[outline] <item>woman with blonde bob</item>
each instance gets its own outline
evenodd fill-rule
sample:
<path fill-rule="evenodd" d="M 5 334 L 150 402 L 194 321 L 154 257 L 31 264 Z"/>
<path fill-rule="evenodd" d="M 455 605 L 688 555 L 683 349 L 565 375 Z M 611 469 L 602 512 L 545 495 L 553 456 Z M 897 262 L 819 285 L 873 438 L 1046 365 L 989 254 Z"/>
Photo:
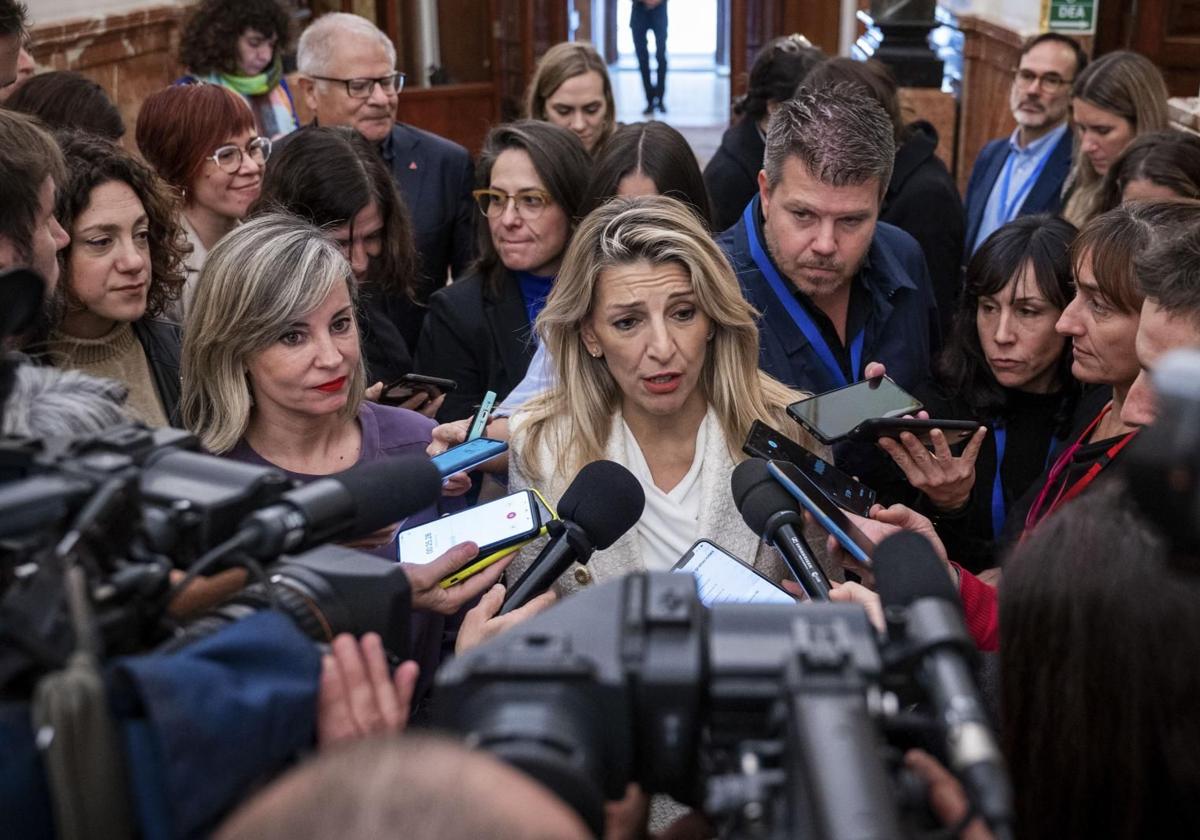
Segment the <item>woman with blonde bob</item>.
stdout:
<path fill-rule="evenodd" d="M 644 486 L 647 499 L 642 521 L 610 548 L 593 556 L 586 570 L 576 566 L 558 580 L 560 592 L 634 571 L 669 569 L 698 538 L 710 539 L 778 580 L 784 575 L 779 559 L 745 525 L 730 495 L 730 477 L 751 424 L 756 419 L 785 430 L 812 450 L 819 447 L 786 417 L 786 406 L 801 396 L 759 371 L 756 314 L 742 296 L 730 266 L 692 209 L 672 198 L 617 198 L 590 213 L 575 234 L 554 288 L 536 326 L 554 364 L 557 385 L 527 403 L 511 420 L 510 482 L 513 488 L 537 486 L 553 506 L 582 465 L 603 457 L 628 467 Z M 513 565 L 517 570 L 532 558 L 523 555 Z"/>
<path fill-rule="evenodd" d="M 308 223 L 287 214 L 267 213 L 236 228 L 211 251 L 203 269 L 184 328 L 181 415 L 185 424 L 211 452 L 252 464 L 275 467 L 290 478 L 304 483 L 364 463 L 398 455 L 424 453 L 434 421 L 410 410 L 380 405 L 364 399 L 365 376 L 354 309 L 357 294 L 351 266 L 334 242 Z M 408 566 L 414 609 L 414 655 L 423 670 L 418 695 L 429 682 L 440 656 L 444 615 L 453 614 L 496 582 L 503 568 L 489 569 L 450 589 L 441 589 L 439 581 L 469 561 L 476 551 L 473 545 L 463 543 L 425 566 Z M 355 543 L 386 559 L 397 560 L 394 526 Z M 407 528 L 461 507 L 459 500 L 443 497 L 441 502 L 405 520 Z"/>
<path fill-rule="evenodd" d="M 538 63 L 526 93 L 526 116 L 530 119 L 550 122 L 576 133 L 589 154 L 595 155 L 616 128 L 616 111 L 611 82 L 605 63 L 593 46 L 586 42 L 564 42 L 549 48 Z"/>
<path fill-rule="evenodd" d="M 1079 75 L 1072 89 L 1072 122 L 1076 135 L 1075 161 L 1065 184 L 1066 200 L 1062 216 L 1080 228 L 1101 212 L 1104 196 L 1104 177 L 1133 140 L 1142 135 L 1167 129 L 1169 125 L 1166 84 L 1159 69 L 1146 57 L 1130 51 L 1114 51 L 1089 64 Z"/>

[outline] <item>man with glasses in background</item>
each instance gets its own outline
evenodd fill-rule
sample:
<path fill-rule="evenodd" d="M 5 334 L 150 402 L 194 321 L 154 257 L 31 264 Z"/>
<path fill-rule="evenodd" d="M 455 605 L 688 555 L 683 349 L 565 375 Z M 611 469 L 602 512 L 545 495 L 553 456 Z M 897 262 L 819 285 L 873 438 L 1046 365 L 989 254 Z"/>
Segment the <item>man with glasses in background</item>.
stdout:
<path fill-rule="evenodd" d="M 966 193 L 966 260 L 992 232 L 1018 216 L 1044 212 L 1057 213 L 1061 207 L 1061 191 L 1070 169 L 1073 137 L 1069 129 L 1070 92 L 1073 81 L 1087 63 L 1087 56 L 1077 42 L 1066 36 L 1055 33 L 1043 33 L 1028 40 L 1022 49 L 1010 92 L 1010 107 L 1017 126 L 1011 137 L 992 140 L 980 152 L 972 170 Z"/>
<path fill-rule="evenodd" d="M 474 256 L 473 166 L 465 148 L 444 138 L 395 120 L 399 92 L 403 88 L 404 74 L 396 71 L 396 50 L 389 38 L 367 19 L 352 14 L 334 13 L 323 15 L 304 31 L 298 45 L 299 83 L 305 103 L 321 126 L 347 125 L 378 146 L 407 205 L 412 219 L 420 272 L 413 290 L 420 306 L 400 306 L 405 312 L 404 322 L 397 324 L 410 348 L 415 348 L 428 296 L 464 270 Z"/>

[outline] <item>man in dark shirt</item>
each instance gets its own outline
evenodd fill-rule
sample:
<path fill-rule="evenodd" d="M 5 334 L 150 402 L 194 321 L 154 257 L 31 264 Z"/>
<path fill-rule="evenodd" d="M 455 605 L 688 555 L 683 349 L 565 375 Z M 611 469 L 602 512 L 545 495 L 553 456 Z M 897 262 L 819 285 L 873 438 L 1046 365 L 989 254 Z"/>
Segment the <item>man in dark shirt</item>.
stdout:
<path fill-rule="evenodd" d="M 387 36 L 363 17 L 335 12 L 318 18 L 302 35 L 298 47 L 299 84 L 306 103 L 320 125 L 350 125 L 369 141 L 377 144 L 411 213 L 421 274 L 414 283 L 417 301 L 423 305 L 431 294 L 465 269 L 474 256 L 473 168 L 466 148 L 431 133 L 396 121 L 394 117 L 404 77 L 395 70 L 395 47 Z M 416 346 L 425 307 L 409 307 L 399 326 L 410 349 Z"/>
<path fill-rule="evenodd" d="M 804 90 L 778 108 L 768 128 L 764 169 L 759 173 L 759 194 L 747 207 L 740 222 L 718 238 L 737 274 L 745 296 L 760 311 L 760 364 L 766 372 L 795 388 L 817 393 L 859 381 L 869 360 L 883 362 L 890 377 L 909 390 L 928 376 L 930 360 L 939 343 L 936 310 L 930 279 L 921 249 L 909 234 L 878 220 L 881 201 L 890 178 L 894 157 L 893 127 L 887 114 L 876 101 L 852 87 L 840 85 L 816 91 Z"/>

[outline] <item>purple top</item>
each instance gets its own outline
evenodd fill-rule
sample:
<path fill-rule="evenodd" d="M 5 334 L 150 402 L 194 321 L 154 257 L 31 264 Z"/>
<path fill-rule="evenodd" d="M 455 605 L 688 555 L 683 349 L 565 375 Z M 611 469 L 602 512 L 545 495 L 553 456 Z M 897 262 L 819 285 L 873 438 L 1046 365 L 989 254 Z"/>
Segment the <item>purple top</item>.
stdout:
<path fill-rule="evenodd" d="M 432 419 L 406 409 L 387 406 L 364 400 L 356 415 L 363 434 L 358 464 L 406 454 L 423 454 L 431 440 L 431 433 L 436 424 Z M 453 617 L 448 626 L 445 617 L 424 611 L 414 611 L 412 625 L 412 657 L 419 663 L 421 671 L 414 703 L 427 692 L 446 645 L 452 650 L 453 638 L 443 640 L 444 631 L 457 629 L 459 616 Z M 273 464 L 254 451 L 243 438 L 224 456 L 242 462 L 276 468 L 290 479 L 305 483 L 325 476 L 293 472 Z M 465 508 L 464 498 L 442 496 L 438 503 L 407 518 L 400 527 L 406 529 Z M 387 560 L 396 560 L 396 542 L 394 538 L 389 544 L 367 552 Z"/>

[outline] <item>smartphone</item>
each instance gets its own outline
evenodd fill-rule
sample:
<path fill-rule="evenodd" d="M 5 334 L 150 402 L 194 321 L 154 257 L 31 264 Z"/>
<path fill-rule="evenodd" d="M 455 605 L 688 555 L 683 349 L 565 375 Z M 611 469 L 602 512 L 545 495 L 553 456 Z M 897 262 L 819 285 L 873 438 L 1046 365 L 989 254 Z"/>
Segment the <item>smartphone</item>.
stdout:
<path fill-rule="evenodd" d="M 847 518 L 845 514 L 801 469 L 785 461 L 773 460 L 768 462 L 768 470 L 777 481 L 795 497 L 826 531 L 830 533 L 849 554 L 865 566 L 870 566 L 875 544 Z"/>
<path fill-rule="evenodd" d="M 486 438 L 476 438 L 453 447 L 438 455 L 431 458 L 431 462 L 437 467 L 443 479 L 460 472 L 468 471 L 508 450 L 507 442 Z"/>
<path fill-rule="evenodd" d="M 715 544 L 705 540 L 698 540 L 670 571 L 690 573 L 696 577 L 700 600 L 706 607 L 718 603 L 796 603 L 796 599 L 765 576 L 746 563 Z"/>
<path fill-rule="evenodd" d="M 470 428 L 467 440 L 471 441 L 481 437 L 486 428 L 487 423 L 496 401 L 497 397 L 496 392 L 488 390 L 485 395 L 477 411 Z"/>
<path fill-rule="evenodd" d="M 923 404 L 894 383 L 890 378 L 883 376 L 835 389 L 788 406 L 788 413 L 823 443 L 831 444 L 847 437 L 865 420 L 887 417 L 898 417 L 918 411 Z"/>
<path fill-rule="evenodd" d="M 457 383 L 453 380 L 412 373 L 408 373 L 384 387 L 380 397 L 380 402 L 389 405 L 398 405 L 407 401 L 418 392 L 426 393 L 430 400 L 435 399 L 447 392 L 451 392 L 457 389 Z"/>
<path fill-rule="evenodd" d="M 481 545 L 477 559 L 440 581 L 441 588 L 448 588 L 464 580 L 485 569 L 495 562 L 519 550 L 530 542 L 547 534 L 549 523 L 558 517 L 538 491 L 532 488 L 523 492 L 532 494 L 537 511 L 537 517 L 541 524 L 537 533 L 530 539 L 486 553 Z"/>
<path fill-rule="evenodd" d="M 480 547 L 477 558 L 442 581 L 443 587 L 449 586 L 483 569 L 541 535 L 549 519 L 545 516 L 535 491 L 525 490 L 400 532 L 397 538 L 397 559 L 404 563 L 422 565 L 432 562 L 452 547 L 469 539 Z"/>
<path fill-rule="evenodd" d="M 826 495 L 844 508 L 864 517 L 868 516 L 876 498 L 875 491 L 764 423 L 755 421 L 743 446 L 743 451 L 753 457 L 760 457 L 767 460 L 778 459 L 789 461 L 802 469 L 824 491 Z"/>
<path fill-rule="evenodd" d="M 852 440 L 872 442 L 883 437 L 898 438 L 901 432 L 909 432 L 915 435 L 924 446 L 930 447 L 934 445 L 929 433 L 935 428 L 943 430 L 948 445 L 952 446 L 970 437 L 979 427 L 979 423 L 972 421 L 910 418 L 902 417 L 883 417 L 864 421 L 847 437 Z"/>

